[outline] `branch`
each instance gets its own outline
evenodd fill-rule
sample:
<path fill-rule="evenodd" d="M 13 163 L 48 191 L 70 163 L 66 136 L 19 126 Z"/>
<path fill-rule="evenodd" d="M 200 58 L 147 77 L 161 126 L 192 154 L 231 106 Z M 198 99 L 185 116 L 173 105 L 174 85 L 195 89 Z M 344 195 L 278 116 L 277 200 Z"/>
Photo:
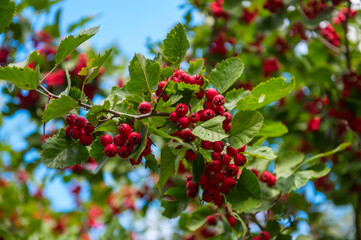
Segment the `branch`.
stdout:
<path fill-rule="evenodd" d="M 266 230 L 264 228 L 256 218 L 255 215 L 250 215 L 251 219 L 251 221 L 255 223 L 261 230 L 262 231 Z"/>
<path fill-rule="evenodd" d="M 346 59 L 347 68 L 350 72 L 351 70 L 351 59 L 349 47 L 349 43 L 347 35 L 348 33 L 348 26 L 349 16 L 351 5 L 351 1 L 349 0 L 348 3 L 347 8 L 346 19 L 344 23 L 342 25 L 344 31 L 345 45 L 346 49 L 345 53 Z"/>

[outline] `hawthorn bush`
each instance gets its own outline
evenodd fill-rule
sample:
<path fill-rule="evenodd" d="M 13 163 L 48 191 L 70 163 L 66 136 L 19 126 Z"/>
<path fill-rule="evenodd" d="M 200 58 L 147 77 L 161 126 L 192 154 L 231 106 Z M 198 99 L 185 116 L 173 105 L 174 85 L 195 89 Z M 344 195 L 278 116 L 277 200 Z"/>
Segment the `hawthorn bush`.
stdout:
<path fill-rule="evenodd" d="M 0 79 L 7 81 L 2 93 L 9 98 L 2 116 L 10 116 L 19 111 L 27 111 L 39 130 L 27 137 L 28 147 L 20 152 L 1 142 L 0 150 L 10 156 L 10 161 L 2 163 L 0 206 L 0 236 L 4 239 L 90 239 L 90 233 L 95 229 L 104 229 L 103 239 L 136 239 L 142 235 L 134 226 L 123 228 L 116 217 L 129 210 L 133 212 L 133 219 L 144 218 L 152 204 L 159 201 L 163 218 L 176 218 L 172 239 L 293 239 L 360 239 L 361 184 L 358 175 L 361 164 L 354 159 L 359 158 L 360 117 L 358 111 L 360 80 L 357 72 L 358 58 L 358 15 L 349 1 L 310 1 L 304 2 L 280 0 L 254 1 L 191 1 L 184 25 L 176 24 L 161 43 L 151 45 L 149 50 L 155 54 L 154 59 L 148 59 L 137 52 L 128 65 L 129 79 L 120 78 L 124 67 L 115 63 L 116 49 L 110 49 L 96 55 L 92 49 L 83 52 L 77 48 L 98 32 L 98 26 L 60 39 L 59 23 L 60 13 L 56 14 L 55 22 L 36 33 L 26 31 L 27 20 L 20 15 L 22 10 L 31 7 L 37 11 L 47 11 L 56 2 L 37 4 L 27 0 L 17 4 L 15 18 L 15 2 L 1 0 L 0 13 L 0 30 L 5 35 L 0 53 Z M 298 189 L 313 182 L 314 186 L 337 205 L 354 205 L 355 234 L 344 236 L 334 232 L 322 212 L 313 210 L 316 204 L 306 200 L 304 191 Z M 39 183 L 35 178 L 35 168 L 46 165 L 49 179 L 59 175 L 65 182 L 72 182 L 72 190 L 78 209 L 69 213 L 54 212 L 42 191 L 46 178 Z M 19 46 L 25 45 L 30 38 L 35 51 L 27 53 L 26 61 L 17 62 Z M 115 76 L 119 79 L 111 89 L 102 89 L 101 81 L 108 76 Z M 205 15 L 205 23 L 193 27 L 191 20 L 194 11 Z M 296 234 L 301 221 L 306 221 L 311 228 L 309 236 Z M 85 201 L 79 196 L 84 182 L 90 185 L 90 199 Z M 25 161 L 26 155 L 35 149 L 41 157 L 30 164 Z M 147 174 L 136 182 L 128 174 L 146 168 Z M 69 33 L 91 19 L 85 18 L 69 27 Z M 104 184 L 106 174 L 111 176 L 115 184 Z M 95 103 L 95 95 L 102 99 Z M 351 41 L 351 30 L 356 37 Z M 302 210 L 307 217 L 299 216 Z"/>

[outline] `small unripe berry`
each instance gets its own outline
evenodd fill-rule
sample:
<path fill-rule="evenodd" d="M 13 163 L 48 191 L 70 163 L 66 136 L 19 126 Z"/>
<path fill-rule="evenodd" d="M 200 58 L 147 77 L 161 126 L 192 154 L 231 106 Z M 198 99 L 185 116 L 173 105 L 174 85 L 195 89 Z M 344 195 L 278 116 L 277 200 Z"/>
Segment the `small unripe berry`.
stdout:
<path fill-rule="evenodd" d="M 244 166 L 246 164 L 247 160 L 245 156 L 241 154 L 237 154 L 235 158 L 234 157 L 234 161 L 235 165 L 240 166 Z"/>
<path fill-rule="evenodd" d="M 125 146 L 122 146 L 118 148 L 117 152 L 120 157 L 124 159 L 126 159 L 130 154 L 131 153 L 129 148 Z"/>
<path fill-rule="evenodd" d="M 127 140 L 130 144 L 135 145 L 139 144 L 141 140 L 141 135 L 137 132 L 133 132 L 128 135 Z"/>
<path fill-rule="evenodd" d="M 262 231 L 259 235 L 259 239 L 262 240 L 269 240 L 270 238 L 270 234 L 266 231 Z"/>
<path fill-rule="evenodd" d="M 105 147 L 104 152 L 106 156 L 111 158 L 112 157 L 116 156 L 117 152 L 117 147 L 113 144 L 109 144 Z"/>
<path fill-rule="evenodd" d="M 226 112 L 222 115 L 225 117 L 225 121 L 224 119 L 223 124 L 229 124 L 232 120 L 232 115 L 228 112 Z"/>
<path fill-rule="evenodd" d="M 216 95 L 213 99 L 213 104 L 216 106 L 223 106 L 225 102 L 225 99 L 223 95 Z"/>
<path fill-rule="evenodd" d="M 203 140 L 201 142 L 201 147 L 206 150 L 210 150 L 212 147 L 213 143 L 209 141 Z"/>
<path fill-rule="evenodd" d="M 228 155 L 232 157 L 234 157 L 238 154 L 238 150 L 230 146 L 228 146 L 226 150 Z"/>
<path fill-rule="evenodd" d="M 121 123 L 118 127 L 118 133 L 122 136 L 127 137 L 131 132 L 132 131 L 130 126 L 128 124 L 124 123 L 122 125 Z"/>
<path fill-rule="evenodd" d="M 79 139 L 82 134 L 82 129 L 76 128 L 78 127 L 74 127 L 70 130 L 70 134 L 71 138 L 75 139 Z"/>
<path fill-rule="evenodd" d="M 184 130 L 183 136 L 183 140 L 188 143 L 191 142 L 193 142 L 195 140 L 195 136 L 192 132 L 191 130 L 186 130 L 185 132 Z"/>
<path fill-rule="evenodd" d="M 104 147 L 105 147 L 113 142 L 113 138 L 109 135 L 103 135 L 102 137 L 101 135 L 100 142 Z"/>
<path fill-rule="evenodd" d="M 178 117 L 182 117 L 186 115 L 188 112 L 188 107 L 187 105 L 183 103 L 179 103 L 176 107 L 176 113 Z"/>
<path fill-rule="evenodd" d="M 127 137 L 122 136 L 119 134 L 113 137 L 115 138 L 113 140 L 115 145 L 118 146 L 122 146 L 126 143 Z"/>
<path fill-rule="evenodd" d="M 178 127 L 182 129 L 188 128 L 188 127 L 190 123 L 188 117 L 180 117 L 179 119 L 178 117 L 177 123 L 176 121 Z"/>
<path fill-rule="evenodd" d="M 232 216 L 227 216 L 227 219 L 228 223 L 232 226 L 230 227 L 234 227 L 235 226 L 237 222 L 236 218 L 235 218 Z"/>
<path fill-rule="evenodd" d="M 210 225 L 216 225 L 217 221 L 215 216 L 211 215 L 212 216 L 208 216 L 206 219 L 206 223 Z"/>
<path fill-rule="evenodd" d="M 232 164 L 231 164 L 227 166 L 226 171 L 226 175 L 230 177 L 233 177 L 237 175 L 239 170 L 237 166 L 238 165 Z"/>
<path fill-rule="evenodd" d="M 83 131 L 87 134 L 91 134 L 94 130 L 95 128 L 91 123 L 87 122 L 83 129 L 85 130 Z"/>
<path fill-rule="evenodd" d="M 143 102 L 139 104 L 138 109 L 140 113 L 145 114 L 150 112 L 151 110 L 151 104 L 149 102 L 145 101 L 143 101 Z"/>
<path fill-rule="evenodd" d="M 222 154 L 220 158 L 220 160 L 223 166 L 228 166 L 231 160 L 231 157 L 227 154 Z"/>
<path fill-rule="evenodd" d="M 74 121 L 76 117 L 76 115 L 72 114 L 70 114 L 66 116 L 65 120 L 68 125 L 74 125 Z"/>
<path fill-rule="evenodd" d="M 214 88 L 210 88 L 206 90 L 205 95 L 206 97 L 209 101 L 213 101 L 213 99 L 217 94 L 218 96 L 218 94 L 217 90 L 213 89 Z"/>
<path fill-rule="evenodd" d="M 224 146 L 225 146 L 223 142 L 221 141 L 217 141 L 213 143 L 213 150 L 216 152 L 222 152 L 224 150 Z"/>
<path fill-rule="evenodd" d="M 93 139 L 92 135 L 88 134 L 84 134 L 80 136 L 80 143 L 83 145 L 88 146 L 92 143 Z"/>
<path fill-rule="evenodd" d="M 71 138 L 71 131 L 73 127 L 72 125 L 68 125 L 65 129 L 65 135 L 70 138 Z"/>
<path fill-rule="evenodd" d="M 204 90 L 202 89 L 200 89 L 199 92 L 198 92 L 195 94 L 197 99 L 199 99 L 199 100 L 203 98 L 204 94 Z"/>
<path fill-rule="evenodd" d="M 185 154 L 185 158 L 189 161 L 191 162 L 195 160 L 197 157 L 197 153 L 194 153 L 191 149 L 187 149 L 189 150 L 186 150 Z"/>
<path fill-rule="evenodd" d="M 215 116 L 214 111 L 210 109 L 207 109 L 203 111 L 201 119 L 205 119 L 202 121 L 206 121 L 214 117 Z"/>
<path fill-rule="evenodd" d="M 79 128 L 81 128 L 85 127 L 86 122 L 85 118 L 81 117 L 76 117 L 74 120 L 74 125 Z"/>
<path fill-rule="evenodd" d="M 200 119 L 200 117 L 198 113 L 192 113 L 189 117 L 189 121 L 193 123 L 197 123 Z"/>

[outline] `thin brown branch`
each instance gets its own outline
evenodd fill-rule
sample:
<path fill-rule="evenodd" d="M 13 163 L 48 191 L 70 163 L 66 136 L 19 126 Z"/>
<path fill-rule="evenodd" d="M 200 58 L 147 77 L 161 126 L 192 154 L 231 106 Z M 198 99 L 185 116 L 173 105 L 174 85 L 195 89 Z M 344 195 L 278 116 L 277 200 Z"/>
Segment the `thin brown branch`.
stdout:
<path fill-rule="evenodd" d="M 255 223 L 261 230 L 262 231 L 266 230 L 265 229 L 256 218 L 255 215 L 250 215 L 251 219 L 251 221 Z"/>

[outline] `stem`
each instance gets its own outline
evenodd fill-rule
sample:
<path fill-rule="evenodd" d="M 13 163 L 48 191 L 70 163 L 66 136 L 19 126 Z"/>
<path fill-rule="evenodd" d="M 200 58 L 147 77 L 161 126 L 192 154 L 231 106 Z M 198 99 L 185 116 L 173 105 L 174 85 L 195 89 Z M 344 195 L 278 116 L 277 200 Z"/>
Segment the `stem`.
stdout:
<path fill-rule="evenodd" d="M 39 85 L 42 84 L 45 79 L 56 69 L 57 65 L 55 65 L 53 69 L 52 69 L 40 80 Z"/>
<path fill-rule="evenodd" d="M 251 221 L 255 223 L 261 230 L 262 231 L 266 230 L 264 228 L 256 218 L 255 215 L 250 215 L 251 219 Z"/>
<path fill-rule="evenodd" d="M 349 0 L 348 3 L 347 8 L 346 19 L 344 23 L 345 24 L 342 24 L 344 32 L 345 44 L 346 49 L 345 53 L 346 59 L 347 68 L 350 72 L 351 70 L 351 59 L 349 46 L 349 42 L 347 37 L 348 31 L 348 26 L 349 16 L 351 5 L 351 1 Z"/>
<path fill-rule="evenodd" d="M 355 240 L 361 240 L 361 228 L 360 224 L 361 212 L 361 192 L 359 192 L 357 198 L 357 202 L 355 208 L 355 225 L 356 229 Z"/>

